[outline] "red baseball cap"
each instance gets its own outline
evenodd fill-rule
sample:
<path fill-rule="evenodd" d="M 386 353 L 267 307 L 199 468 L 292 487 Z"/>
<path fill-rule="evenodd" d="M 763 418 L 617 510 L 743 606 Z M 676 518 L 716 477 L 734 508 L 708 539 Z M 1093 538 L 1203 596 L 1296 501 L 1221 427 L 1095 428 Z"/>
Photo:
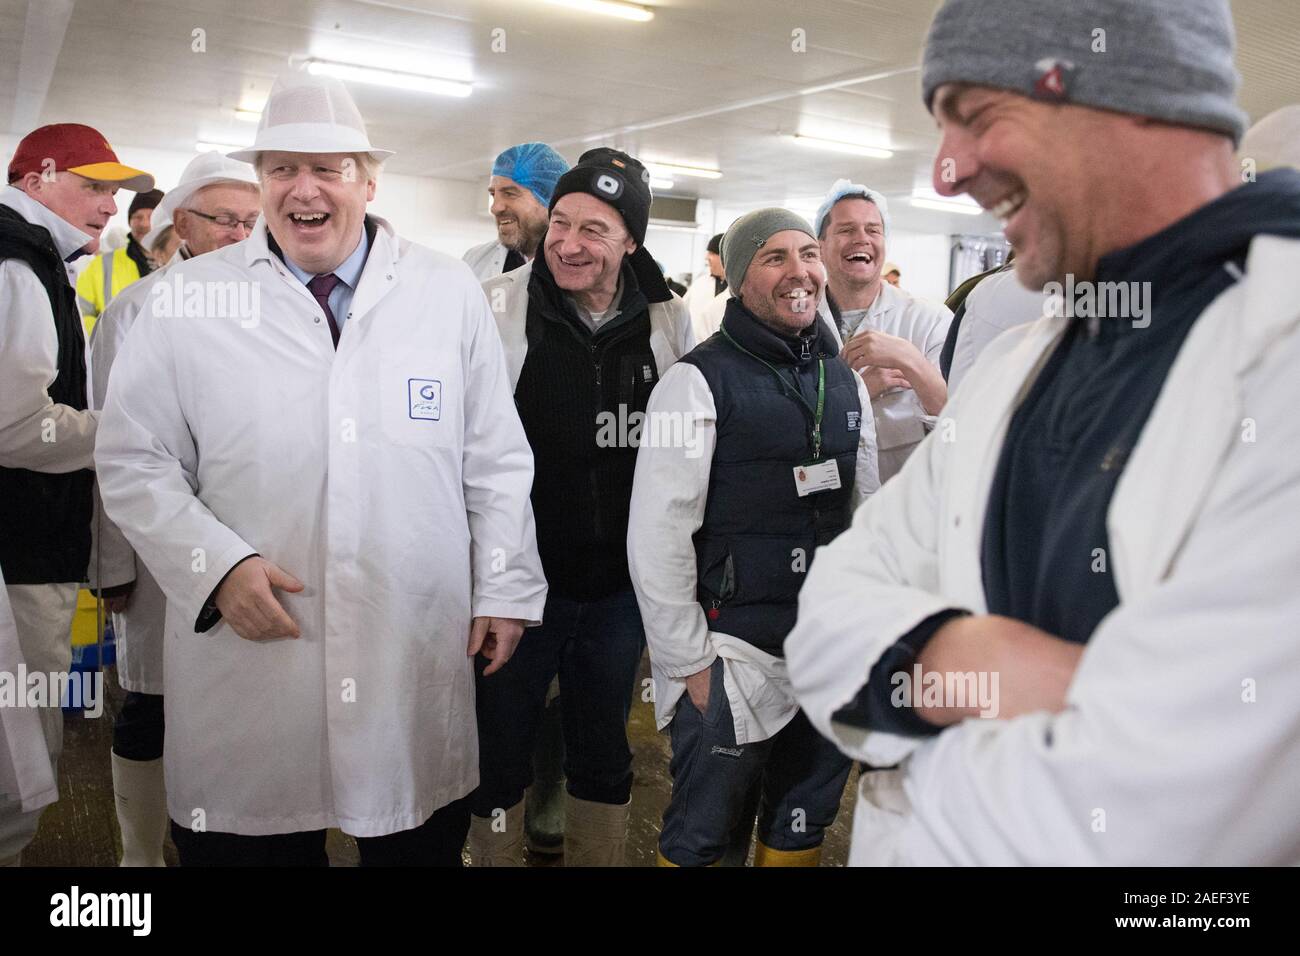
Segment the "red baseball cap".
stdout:
<path fill-rule="evenodd" d="M 44 172 L 52 160 L 54 171 L 68 171 L 95 181 L 111 183 L 135 192 L 146 192 L 154 187 L 154 177 L 140 170 L 121 164 L 103 135 L 91 127 L 79 124 L 64 123 L 44 126 L 30 133 L 19 143 L 8 168 L 8 182 L 12 183 L 29 172 Z"/>

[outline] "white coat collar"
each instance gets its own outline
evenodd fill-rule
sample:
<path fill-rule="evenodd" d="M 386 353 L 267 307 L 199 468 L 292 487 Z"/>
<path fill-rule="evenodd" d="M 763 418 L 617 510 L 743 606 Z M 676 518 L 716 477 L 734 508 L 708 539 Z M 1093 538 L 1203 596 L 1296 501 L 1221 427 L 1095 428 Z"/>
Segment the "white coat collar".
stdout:
<path fill-rule="evenodd" d="M 882 280 L 880 290 L 875 300 L 866 312 L 871 319 L 890 314 L 902 305 L 904 301 L 904 294 L 892 285 Z"/>
<path fill-rule="evenodd" d="M 377 227 L 374 239 L 352 301 L 349 321 L 361 318 L 369 311 L 397 284 L 400 253 L 399 240 L 392 225 L 383 218 L 368 214 Z M 245 263 L 250 266 L 260 261 L 267 261 L 306 297 L 311 298 L 311 293 L 289 271 L 269 247 L 266 219 L 262 214 L 250 236 L 243 242 Z"/>
<path fill-rule="evenodd" d="M 11 208 L 31 224 L 40 226 L 49 231 L 59 255 L 65 261 L 92 240 L 92 236 L 79 230 L 47 207 L 33 199 L 24 192 L 10 185 L 6 185 L 0 192 L 0 203 Z"/>
<path fill-rule="evenodd" d="M 1250 244 L 1244 280 L 1226 289 L 1208 306 L 1192 328 L 1177 357 L 1118 484 L 1107 519 L 1121 597 L 1127 601 L 1155 586 L 1172 571 L 1177 555 L 1193 525 L 1225 457 L 1243 437 L 1249 414 L 1242 392 L 1243 377 L 1264 357 L 1272 343 L 1300 326 L 1300 270 L 1296 269 L 1300 240 L 1260 235 Z M 1188 440 L 1188 423 L 1194 423 L 1196 440 Z"/>
<path fill-rule="evenodd" d="M 861 319 L 856 326 L 846 329 L 845 337 L 851 337 L 866 328 L 880 329 L 886 316 L 890 315 L 905 302 L 905 295 L 888 283 L 882 280 L 880 289 L 876 297 L 863 313 Z M 842 310 L 842 312 L 856 312 L 857 310 Z"/>
<path fill-rule="evenodd" d="M 1148 592 L 1169 574 L 1227 453 L 1241 437 L 1246 415 L 1241 380 L 1266 353 L 1271 344 L 1300 325 L 1300 240 L 1260 235 L 1249 248 L 1245 280 L 1226 289 L 1203 311 L 1183 344 L 1118 483 L 1106 517 L 1117 590 L 1122 601 L 1130 601 Z M 1012 414 L 1024 399 L 1071 320 L 1046 317 L 1005 334 L 1018 340 L 1000 361 L 985 364 L 985 374 L 972 375 L 963 383 L 956 425 L 962 446 L 983 450 L 967 460 L 970 466 L 948 476 L 945 521 L 954 546 L 946 551 L 942 573 L 953 599 L 981 612 L 985 606 L 978 551 L 993 476 Z M 1189 423 L 1194 423 L 1196 440 L 1188 440 Z"/>
<path fill-rule="evenodd" d="M 245 262 L 248 266 L 262 260 L 279 261 L 269 248 L 267 223 L 264 213 L 259 218 L 250 235 L 243 241 L 242 245 L 245 255 Z M 388 221 L 372 214 L 367 214 L 377 226 L 374 247 L 371 251 L 371 259 L 382 243 L 388 246 L 390 254 L 385 257 L 385 261 L 395 261 L 392 251 L 396 238 L 395 231 Z"/>

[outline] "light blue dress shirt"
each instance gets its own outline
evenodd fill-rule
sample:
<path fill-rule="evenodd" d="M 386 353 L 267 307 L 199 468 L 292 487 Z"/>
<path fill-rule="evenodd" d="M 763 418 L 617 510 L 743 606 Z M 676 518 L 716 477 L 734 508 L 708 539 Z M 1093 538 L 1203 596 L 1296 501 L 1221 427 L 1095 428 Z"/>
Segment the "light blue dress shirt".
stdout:
<path fill-rule="evenodd" d="M 330 293 L 327 300 L 339 329 L 340 335 L 347 319 L 352 300 L 368 254 L 369 239 L 363 226 L 358 245 L 349 256 L 333 273 L 341 280 Z M 284 264 L 305 287 L 317 274 L 302 269 L 285 254 L 283 258 Z"/>

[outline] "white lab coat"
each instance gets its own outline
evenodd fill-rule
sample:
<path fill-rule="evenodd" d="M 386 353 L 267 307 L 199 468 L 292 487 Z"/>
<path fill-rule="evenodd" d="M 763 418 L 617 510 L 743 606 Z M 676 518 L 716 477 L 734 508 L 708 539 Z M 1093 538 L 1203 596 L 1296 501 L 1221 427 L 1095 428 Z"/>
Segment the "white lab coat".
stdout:
<path fill-rule="evenodd" d="M 0 795 L 20 803 L 22 812 L 32 812 L 57 800 L 58 792 L 40 712 L 37 708 L 21 706 L 0 706 Z M 25 698 L 27 690 L 17 682 L 17 675 L 25 671 L 25 662 L 3 577 L 0 573 L 0 673 L 7 675 L 11 689 Z"/>
<path fill-rule="evenodd" d="M 488 242 L 472 247 L 464 253 L 462 260 L 469 265 L 480 282 L 501 274 L 508 252 L 507 248 L 498 240 L 494 239 Z"/>
<path fill-rule="evenodd" d="M 853 698 L 884 651 L 929 615 L 951 606 L 986 614 L 979 556 L 986 503 L 1009 420 L 1068 323 L 1051 317 L 1011 330 L 992 342 L 943 413 L 944 424 L 857 515 L 851 529 L 820 552 L 801 595 L 799 623 L 785 645 L 795 690 L 814 724 L 846 753 L 880 767 L 904 760 L 899 770 L 863 774 L 850 857 L 853 863 L 1220 865 L 1300 863 L 1300 709 L 1300 657 L 1294 646 L 1300 616 L 1300 455 L 1300 391 L 1293 371 L 1300 366 L 1300 241 L 1260 235 L 1251 245 L 1245 279 L 1226 290 L 1200 317 L 1183 345 L 1117 487 L 1108 512 L 1109 562 L 1121 601 L 1091 637 L 1069 689 L 1065 711 L 994 720 L 969 720 L 932 738 L 909 738 L 842 725 L 831 716 Z"/>
<path fill-rule="evenodd" d="M 0 466 L 50 473 L 64 473 L 91 467 L 97 420 L 95 413 L 52 402 L 47 390 L 58 375 L 58 337 L 48 296 L 33 270 L 23 260 L 0 260 Z M 31 707 L 0 705 L 0 795 L 19 803 L 23 812 L 34 812 L 58 799 L 57 780 L 50 754 L 60 749 L 46 740 L 46 726 L 62 728 L 61 717 L 51 722 L 49 713 Z M 60 256 L 66 258 L 91 238 L 12 185 L 0 188 L 0 201 L 32 224 L 46 228 Z M 8 592 L 0 573 L 0 672 L 8 675 L 11 691 L 26 695 L 26 688 L 18 685 L 17 677 L 28 663 L 20 643 Z M 7 810 L 6 824 L 22 825 Z M 31 661 L 33 669 L 45 669 L 41 661 Z M 69 654 L 64 642 L 62 658 Z"/>
<path fill-rule="evenodd" d="M 647 407 L 647 422 L 689 419 L 694 425 L 681 444 L 649 444 L 644 437 L 654 429 L 643 429 L 631 499 L 628 540 L 629 569 L 644 621 L 652 671 L 657 728 L 667 728 L 685 688 L 685 678 L 710 666 L 716 657 L 723 657 L 724 687 L 731 706 L 737 745 L 769 739 L 782 729 L 798 710 L 783 661 L 739 637 L 709 630 L 697 596 L 697 564 L 693 537 L 702 525 L 707 505 L 718 413 L 707 380 L 695 365 L 680 363 L 672 367 L 654 389 Z M 879 490 L 874 427 L 870 414 L 862 417 L 851 509 Z M 855 377 L 862 409 L 869 408 L 869 398 L 863 380 Z M 755 374 L 771 374 L 760 368 Z"/>
<path fill-rule="evenodd" d="M 701 343 L 716 332 L 721 319 L 722 311 L 716 311 L 716 321 L 711 320 L 715 312 L 711 307 L 716 301 L 724 301 L 729 295 L 728 289 L 718 294 L 714 292 L 715 282 L 707 269 L 693 279 L 682 299 L 688 311 L 696 342 Z"/>
<path fill-rule="evenodd" d="M 208 830 L 258 835 L 338 826 L 357 837 L 384 835 L 418 826 L 439 808 L 471 791 L 479 780 L 473 673 L 466 651 L 471 615 L 540 620 L 546 596 L 529 501 L 533 460 L 511 398 L 500 343 L 482 291 L 464 264 L 396 237 L 386 221 L 379 225 L 335 352 L 323 314 L 310 293 L 268 249 L 264 219 L 247 240 L 176 266 L 155 287 L 190 281 L 199 289 L 261 290 L 258 315 L 161 319 L 151 308 L 139 317 L 113 367 L 96 455 L 104 506 L 159 582 L 168 600 L 165 656 L 167 794 L 171 819 L 190 826 L 200 813 Z M 194 633 L 199 612 L 226 572 L 254 551 L 299 578 L 306 589 L 277 596 L 301 629 L 301 638 L 256 643 L 240 639 L 223 620 L 207 633 Z"/>
<path fill-rule="evenodd" d="M 883 281 L 879 294 L 859 324 L 845 332 L 844 341 L 867 328 L 903 338 L 911 342 L 936 369 L 953 313 L 944 305 L 915 297 Z M 872 402 L 876 424 L 881 482 L 887 482 L 896 474 L 924 437 L 934 426 L 937 416 L 927 415 L 914 389 L 895 388 L 883 393 Z"/>
<path fill-rule="evenodd" d="M 965 312 L 958 332 L 948 377 L 949 393 L 955 391 L 986 346 L 1006 330 L 1042 317 L 1050 297 L 1043 292 L 1026 289 L 1017 279 L 1013 266 L 980 280 L 965 300 Z"/>
<path fill-rule="evenodd" d="M 118 682 L 128 691 L 154 695 L 164 694 L 163 652 L 166 600 L 159 586 L 116 525 L 105 517 L 96 485 L 95 511 L 92 523 L 92 547 L 88 578 L 93 590 L 135 582 L 126 612 L 112 614 Z M 137 317 L 148 305 L 151 287 L 171 268 L 186 259 L 178 250 L 164 267 L 124 288 L 108 305 L 92 330 L 89 346 L 90 408 L 102 411 L 111 367 Z"/>
<path fill-rule="evenodd" d="M 529 262 L 521 267 L 483 282 L 483 287 L 494 315 L 505 351 L 510 386 L 512 393 L 519 379 L 527 353 L 526 326 L 529 284 L 533 263 Z M 688 315 L 681 299 L 674 295 L 670 301 L 649 304 L 650 344 L 660 378 L 671 365 L 695 346 Z"/>
<path fill-rule="evenodd" d="M 733 292 L 729 286 L 707 303 L 703 309 L 697 329 L 697 335 L 698 341 L 703 341 L 717 332 L 720 328 L 725 315 L 728 303 L 733 297 Z M 835 335 L 839 336 L 837 328 Z M 703 338 L 698 337 L 702 332 Z M 829 323 L 834 326 L 833 320 Z"/>

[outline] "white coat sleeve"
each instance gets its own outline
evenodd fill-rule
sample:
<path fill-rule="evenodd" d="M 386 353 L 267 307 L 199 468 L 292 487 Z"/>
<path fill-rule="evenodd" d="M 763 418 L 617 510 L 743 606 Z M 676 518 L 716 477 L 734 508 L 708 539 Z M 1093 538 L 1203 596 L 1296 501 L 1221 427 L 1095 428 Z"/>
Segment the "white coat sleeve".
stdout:
<path fill-rule="evenodd" d="M 703 308 L 711 297 L 713 284 L 711 275 L 706 271 L 692 280 L 686 291 L 681 297 L 683 303 L 687 309 L 697 341 L 703 341 L 700 334 L 703 327 L 701 323 Z M 704 282 L 707 278 L 708 283 L 707 294 Z"/>
<path fill-rule="evenodd" d="M 948 377 L 950 395 L 954 393 L 979 356 L 989 344 L 1006 330 L 1038 319 L 1044 315 L 1047 298 L 1040 292 L 1030 291 L 1021 286 L 1013 271 L 994 274 L 981 281 L 968 295 L 965 301 L 965 313 L 958 333 Z"/>
<path fill-rule="evenodd" d="M 880 489 L 881 485 L 879 478 L 878 455 L 874 418 L 868 390 L 861 375 L 855 372 L 855 377 L 861 410 L 860 433 L 855 469 L 855 479 L 852 502 L 855 509 Z"/>
<path fill-rule="evenodd" d="M 672 325 L 671 343 L 675 354 L 674 358 L 679 358 L 691 352 L 699 342 L 691 318 L 687 305 L 683 299 L 673 294 L 673 298 L 665 304 L 671 317 Z"/>
<path fill-rule="evenodd" d="M 119 528 L 105 515 L 97 480 L 94 497 L 94 513 L 91 526 L 92 546 L 88 577 L 92 590 L 108 588 L 132 582 L 136 579 L 135 553 Z M 126 310 L 133 307 L 134 297 L 120 296 L 111 303 L 94 327 L 90 339 L 91 396 L 90 407 L 98 411 L 103 410 L 109 375 L 129 325 L 124 316 Z"/>
<path fill-rule="evenodd" d="M 930 307 L 936 310 L 936 314 L 932 322 L 922 350 L 927 360 L 938 369 L 941 354 L 954 313 L 943 304 L 934 304 Z"/>
<path fill-rule="evenodd" d="M 44 287 L 26 263 L 11 259 L 0 262 L 0 384 L 0 466 L 50 473 L 64 473 L 92 467 L 97 413 L 54 403 L 46 391 L 57 375 L 57 333 Z"/>
<path fill-rule="evenodd" d="M 818 730 L 850 756 L 880 767 L 890 766 L 917 747 L 923 740 L 870 730 L 836 721 L 832 716 L 855 699 L 879 658 L 900 638 L 932 615 L 953 607 L 953 602 L 939 595 L 937 554 L 940 476 L 949 444 L 928 438 L 920 443 L 901 471 L 856 511 L 850 527 L 830 544 L 819 549 L 800 594 L 798 620 L 785 645 L 789 673 L 799 703 Z"/>
<path fill-rule="evenodd" d="M 141 315 L 114 363 L 95 452 L 98 479 L 106 516 L 120 528 L 184 621 L 197 623 L 204 604 L 228 572 L 256 550 L 217 518 L 196 494 L 199 453 L 190 422 L 186 420 L 177 383 L 178 375 L 171 337 L 176 321 Z"/>
<path fill-rule="evenodd" d="M 946 305 L 935 303 L 928 303 L 935 313 L 921 349 L 925 359 L 939 372 L 941 355 L 954 314 Z M 940 416 L 925 414 L 922 408 L 922 421 L 927 433 L 935 428 Z"/>
<path fill-rule="evenodd" d="M 677 304 L 681 315 L 680 330 L 678 344 L 681 351 L 679 357 L 688 354 L 702 341 L 697 336 L 689 315 L 684 304 L 678 299 Z"/>
<path fill-rule="evenodd" d="M 473 574 L 472 615 L 520 619 L 530 626 L 541 622 L 548 589 L 539 558 L 530 496 L 533 478 L 533 456 L 515 405 L 501 339 L 482 289 L 476 284 L 465 294 L 471 322 L 465 378 L 465 431 L 463 444 L 462 477 L 471 544 Z"/>
<path fill-rule="evenodd" d="M 1123 602 L 1104 619 L 1090 639 L 1060 714 L 1036 713 L 1010 720 L 972 720 L 945 731 L 910 760 L 908 792 L 914 817 L 904 837 L 906 854 L 917 862 L 995 865 L 1294 865 L 1300 861 L 1300 706 L 1300 654 L 1296 654 L 1296 622 L 1300 620 L 1300 541 L 1295 516 L 1300 514 L 1300 435 L 1295 378 L 1285 372 L 1300 361 L 1300 334 L 1293 334 L 1290 345 L 1255 374 L 1262 387 L 1247 397 L 1244 412 L 1257 419 L 1257 443 L 1236 441 L 1169 576 L 1137 600 Z"/>
<path fill-rule="evenodd" d="M 638 453 L 630 509 L 628 536 L 629 569 L 643 619 L 649 653 L 656 668 L 668 677 L 684 678 L 707 668 L 716 658 L 703 611 L 697 599 L 697 564 L 692 535 L 701 527 L 706 507 L 712 457 L 716 442 L 716 413 L 712 394 L 701 372 L 691 364 L 679 363 L 670 368 L 651 394 Z M 647 433 L 667 438 L 680 421 L 682 441 L 652 442 Z"/>

